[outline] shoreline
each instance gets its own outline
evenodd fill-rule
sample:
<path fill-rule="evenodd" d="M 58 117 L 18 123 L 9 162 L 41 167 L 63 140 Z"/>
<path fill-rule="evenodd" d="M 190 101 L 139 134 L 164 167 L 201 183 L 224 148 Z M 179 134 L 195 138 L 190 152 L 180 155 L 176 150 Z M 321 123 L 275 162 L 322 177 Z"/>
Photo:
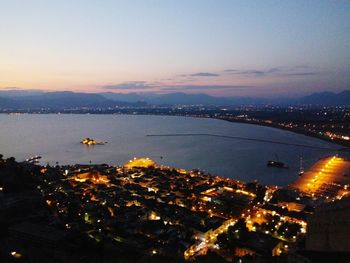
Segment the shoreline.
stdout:
<path fill-rule="evenodd" d="M 338 150 L 344 152 L 349 151 L 350 151 L 350 143 L 348 143 L 338 140 L 333 140 L 323 136 L 319 136 L 316 134 L 308 132 L 301 130 L 297 130 L 279 126 L 280 125 L 268 124 L 266 123 L 252 122 L 241 120 L 234 120 L 221 118 L 211 117 L 207 117 L 209 118 L 221 120 L 236 123 L 241 123 L 255 125 L 267 127 L 274 128 L 286 131 L 289 131 L 297 134 L 301 134 L 310 137 L 318 139 L 338 145 L 342 147 L 342 146 L 344 147 Z"/>
<path fill-rule="evenodd" d="M 0 114 L 13 115 L 31 114 L 36 115 L 46 115 L 50 114 L 59 115 L 63 114 L 72 115 L 129 115 L 133 116 L 138 115 L 143 116 L 141 115 L 154 116 L 164 116 L 187 117 L 196 118 L 211 119 L 220 120 L 235 123 L 239 123 L 248 124 L 267 127 L 274 128 L 295 133 L 304 135 L 313 138 L 319 139 L 337 145 L 341 147 L 338 151 L 345 152 L 350 152 L 350 142 L 345 142 L 341 140 L 333 140 L 327 137 L 318 135 L 314 133 L 301 130 L 292 129 L 284 127 L 279 125 L 262 122 L 249 121 L 233 119 L 209 116 L 200 116 L 188 114 L 161 114 L 154 113 L 150 114 L 146 113 L 133 113 L 135 114 L 127 113 L 79 113 L 64 112 L 32 113 L 28 112 L 22 113 L 16 113 L 14 112 L 10 113 L 0 112 Z"/>

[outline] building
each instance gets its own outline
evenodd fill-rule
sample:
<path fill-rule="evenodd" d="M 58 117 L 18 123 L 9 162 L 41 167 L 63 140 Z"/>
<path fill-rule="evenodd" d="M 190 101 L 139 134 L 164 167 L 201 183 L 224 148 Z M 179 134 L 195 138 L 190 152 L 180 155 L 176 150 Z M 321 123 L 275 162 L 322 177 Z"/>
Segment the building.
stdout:
<path fill-rule="evenodd" d="M 319 207 L 312 216 L 308 217 L 308 223 L 306 239 L 306 250 L 312 251 L 335 252 L 345 252 L 350 253 L 350 243 L 349 239 L 350 233 L 350 198 L 341 199 L 343 200 L 328 203 Z"/>

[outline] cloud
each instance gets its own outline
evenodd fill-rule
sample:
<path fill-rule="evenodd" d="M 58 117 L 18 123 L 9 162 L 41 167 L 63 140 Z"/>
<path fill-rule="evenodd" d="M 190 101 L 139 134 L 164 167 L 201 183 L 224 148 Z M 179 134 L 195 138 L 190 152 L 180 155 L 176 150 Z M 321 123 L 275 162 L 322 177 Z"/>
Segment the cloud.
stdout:
<path fill-rule="evenodd" d="M 154 88 L 152 85 L 144 81 L 130 81 L 128 82 L 124 82 L 119 84 L 109 85 L 102 86 L 103 89 L 112 90 L 132 90 L 139 89 L 137 90 L 145 89 L 149 89 Z"/>
<path fill-rule="evenodd" d="M 216 77 L 220 76 L 220 75 L 216 73 L 206 72 L 200 72 L 196 73 L 188 75 L 188 76 L 195 77 Z"/>
<path fill-rule="evenodd" d="M 212 90 L 224 90 L 222 89 L 228 90 L 232 90 L 243 89 L 252 88 L 253 86 L 231 85 L 176 85 L 172 86 L 166 86 L 162 88 L 162 90 L 171 91 L 179 91 L 179 90 L 184 91 L 188 91 L 207 90 L 205 91 Z"/>
<path fill-rule="evenodd" d="M 261 70 L 256 69 L 242 70 L 237 70 L 231 69 L 225 70 L 223 71 L 230 73 L 228 74 L 236 75 L 253 76 L 263 76 L 276 74 L 276 73 L 281 71 L 280 68 L 269 68 L 271 69 Z"/>
<path fill-rule="evenodd" d="M 318 75 L 321 73 L 319 72 L 296 72 L 294 73 L 287 73 L 286 76 L 309 76 Z"/>
<path fill-rule="evenodd" d="M 45 90 L 39 89 L 24 88 L 22 87 L 0 87 L 0 91 L 16 91 L 31 92 L 42 92 Z"/>
<path fill-rule="evenodd" d="M 240 70 L 234 69 L 226 69 L 222 71 L 225 72 L 229 72 L 227 73 L 233 72 L 237 72 Z"/>
<path fill-rule="evenodd" d="M 157 82 L 135 81 L 130 81 L 117 84 L 113 84 L 109 85 L 101 86 L 102 89 L 107 90 L 123 90 L 127 91 L 154 92 L 176 92 L 180 91 L 184 92 L 188 91 L 190 92 L 201 91 L 234 90 L 241 90 L 249 88 L 254 88 L 254 86 L 236 85 L 206 85 L 198 84 L 200 85 L 193 84 L 189 84 L 185 82 L 179 81 L 173 81 L 170 83 Z"/>
<path fill-rule="evenodd" d="M 246 70 L 228 69 L 222 71 L 230 75 L 237 75 L 249 77 L 255 77 L 276 76 L 309 76 L 321 74 L 322 73 L 308 66 L 302 65 L 303 66 L 287 67 L 277 67 L 266 69 L 250 69 Z"/>
<path fill-rule="evenodd" d="M 307 65 L 298 65 L 293 67 L 296 69 L 311 69 L 311 67 Z"/>

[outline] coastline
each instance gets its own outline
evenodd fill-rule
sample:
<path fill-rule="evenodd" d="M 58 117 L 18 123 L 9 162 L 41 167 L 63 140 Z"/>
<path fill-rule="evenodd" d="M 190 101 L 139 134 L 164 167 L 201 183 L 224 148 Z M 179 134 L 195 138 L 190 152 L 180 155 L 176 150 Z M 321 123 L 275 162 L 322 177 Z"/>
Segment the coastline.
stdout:
<path fill-rule="evenodd" d="M 338 145 L 343 148 L 339 149 L 339 151 L 344 152 L 350 152 L 350 143 L 343 140 L 333 139 L 300 129 L 293 129 L 285 127 L 271 123 L 251 121 L 242 120 L 226 118 L 221 117 L 209 116 L 201 116 L 189 114 L 178 114 L 146 113 L 140 113 L 136 112 L 132 113 L 114 113 L 116 112 L 111 113 L 105 112 L 101 113 L 91 112 L 93 113 L 87 112 L 82 113 L 76 112 L 78 113 L 66 112 L 46 112 L 42 113 L 36 112 L 35 113 L 29 112 L 22 113 L 10 112 L 4 113 L 6 112 L 0 112 L 0 114 L 12 115 L 31 114 L 66 114 L 87 115 L 85 114 L 92 115 L 137 115 L 160 116 L 170 116 L 185 117 L 200 118 L 213 119 L 225 121 L 229 122 L 238 123 L 248 124 L 262 126 L 288 131 L 298 134 L 301 134 L 310 137 L 318 139 Z"/>
<path fill-rule="evenodd" d="M 303 130 L 297 130 L 279 126 L 279 125 L 265 123 L 253 122 L 241 120 L 235 120 L 222 118 L 214 117 L 207 117 L 209 118 L 221 120 L 236 123 L 242 123 L 255 125 L 269 127 L 292 132 L 297 134 L 301 134 L 310 137 L 315 138 L 341 146 L 345 147 L 338 150 L 341 151 L 350 151 L 349 146 L 350 148 L 350 142 L 348 143 L 338 140 L 333 140 L 327 137 L 308 132 Z"/>

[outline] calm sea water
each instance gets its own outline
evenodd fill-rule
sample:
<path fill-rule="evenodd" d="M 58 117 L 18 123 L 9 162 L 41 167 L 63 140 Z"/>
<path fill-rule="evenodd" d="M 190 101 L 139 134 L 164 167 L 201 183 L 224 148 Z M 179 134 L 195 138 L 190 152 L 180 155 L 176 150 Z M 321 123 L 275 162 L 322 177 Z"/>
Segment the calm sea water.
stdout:
<path fill-rule="evenodd" d="M 147 137 L 146 134 L 187 133 L 208 133 L 221 135 L 238 136 L 335 148 L 339 146 L 313 138 L 278 129 L 247 124 L 232 123 L 220 120 L 169 116 L 106 115 L 60 115 L 56 114 L 42 115 L 2 115 L 0 117 L 0 151 L 5 157 L 14 156 L 18 160 L 23 160 L 34 155 L 41 155 L 43 163 L 59 164 L 92 163 L 122 164 L 134 157 L 148 156 L 161 164 L 188 169 L 199 168 L 213 174 L 248 181 L 257 180 L 262 183 L 267 184 L 285 185 L 296 179 L 298 175 L 300 157 L 303 156 L 305 167 L 309 166 L 320 158 L 335 152 L 329 151 L 266 143 L 225 138 L 200 136 L 188 137 Z M 267 168 L 266 162 L 274 158 L 276 152 L 280 160 L 289 165 L 290 169 Z M 89 137 L 99 140 L 109 142 L 105 145 L 88 147 L 78 143 L 85 137 Z"/>

